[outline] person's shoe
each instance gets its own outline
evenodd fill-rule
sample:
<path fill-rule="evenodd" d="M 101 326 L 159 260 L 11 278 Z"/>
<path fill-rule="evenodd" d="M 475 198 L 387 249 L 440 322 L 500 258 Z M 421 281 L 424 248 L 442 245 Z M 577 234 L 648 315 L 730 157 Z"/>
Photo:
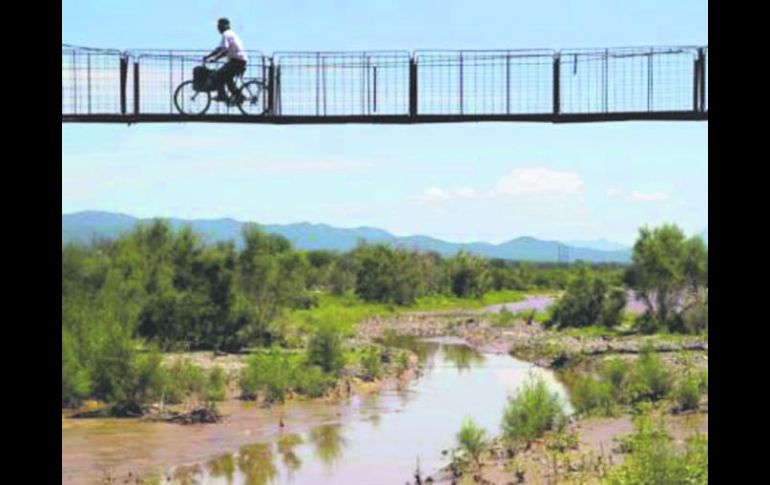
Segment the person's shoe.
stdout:
<path fill-rule="evenodd" d="M 221 102 L 229 102 L 229 98 L 228 97 L 224 97 L 221 95 L 216 95 L 213 99 L 214 101 Z"/>

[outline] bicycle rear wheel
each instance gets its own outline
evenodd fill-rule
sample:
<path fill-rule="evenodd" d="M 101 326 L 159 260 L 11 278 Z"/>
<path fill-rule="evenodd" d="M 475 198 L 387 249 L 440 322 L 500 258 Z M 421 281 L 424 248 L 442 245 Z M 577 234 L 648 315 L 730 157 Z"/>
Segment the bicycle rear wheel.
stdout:
<path fill-rule="evenodd" d="M 176 108 L 181 114 L 188 115 L 203 115 L 208 109 L 211 102 L 211 94 L 206 91 L 197 91 L 193 89 L 193 81 L 186 81 L 178 86 L 174 94 L 174 104 Z"/>
<path fill-rule="evenodd" d="M 242 101 L 237 105 L 242 114 L 247 115 L 263 115 L 266 111 L 264 96 L 264 85 L 261 81 L 254 80 L 246 82 L 239 90 Z"/>

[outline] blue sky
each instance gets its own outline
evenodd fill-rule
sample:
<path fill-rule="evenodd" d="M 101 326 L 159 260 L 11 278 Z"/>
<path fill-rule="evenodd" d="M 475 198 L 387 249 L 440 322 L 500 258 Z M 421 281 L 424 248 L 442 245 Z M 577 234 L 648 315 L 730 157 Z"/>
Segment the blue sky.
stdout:
<path fill-rule="evenodd" d="M 640 225 L 675 221 L 688 232 L 701 231 L 708 222 L 708 123 L 651 122 L 576 125 L 525 124 L 515 123 L 397 126 L 134 125 L 62 125 L 62 211 L 109 210 L 141 216 L 228 217 L 265 223 L 318 222 L 344 227 L 376 226 L 400 235 L 419 233 L 456 241 L 481 240 L 499 242 L 523 235 L 562 240 L 606 238 L 630 244 Z M 427 0 L 351 1 L 150 1 L 115 2 L 62 0 L 62 41 L 69 44 L 121 48 L 213 48 L 219 40 L 212 22 L 227 15 L 248 48 L 265 51 L 457 48 L 551 48 L 708 43 L 707 2 L 648 0 L 644 2 L 543 0 L 538 2 Z"/>

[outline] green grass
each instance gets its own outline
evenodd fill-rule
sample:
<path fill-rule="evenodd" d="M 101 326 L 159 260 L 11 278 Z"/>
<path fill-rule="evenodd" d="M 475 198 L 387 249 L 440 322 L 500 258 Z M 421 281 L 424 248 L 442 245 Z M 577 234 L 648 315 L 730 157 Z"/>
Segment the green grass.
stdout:
<path fill-rule="evenodd" d="M 354 295 L 344 295 L 340 296 L 322 293 L 318 295 L 318 306 L 314 308 L 291 311 L 287 316 L 288 320 L 295 324 L 302 333 L 309 333 L 321 322 L 332 322 L 344 335 L 349 336 L 354 335 L 357 324 L 369 318 L 389 316 L 417 311 L 436 311 L 447 310 L 476 309 L 495 304 L 516 302 L 524 298 L 525 292 L 511 290 L 503 290 L 488 293 L 479 299 L 465 299 L 452 296 L 437 295 L 419 298 L 414 305 L 402 307 L 376 303 L 368 303 Z"/>
<path fill-rule="evenodd" d="M 524 299 L 526 293 L 516 290 L 500 290 L 486 293 L 483 297 L 478 299 L 470 298 L 459 298 L 454 296 L 438 295 L 434 295 L 426 297 L 418 298 L 416 304 L 410 307 L 401 307 L 401 311 L 461 310 L 466 309 L 470 310 L 482 308 L 486 306 L 504 303 L 513 303 Z"/>
<path fill-rule="evenodd" d="M 592 338 L 601 337 L 614 337 L 622 334 L 616 329 L 607 328 L 602 326 L 587 326 L 589 327 L 575 328 L 566 328 L 558 331 L 559 334 L 567 336 Z"/>

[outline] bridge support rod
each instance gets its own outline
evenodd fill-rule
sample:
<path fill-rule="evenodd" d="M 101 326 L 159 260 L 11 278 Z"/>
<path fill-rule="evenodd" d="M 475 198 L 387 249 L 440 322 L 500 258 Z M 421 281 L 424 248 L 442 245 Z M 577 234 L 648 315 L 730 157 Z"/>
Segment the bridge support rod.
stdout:
<path fill-rule="evenodd" d="M 559 117 L 560 113 L 560 55 L 556 54 L 554 57 L 553 72 L 553 113 L 555 117 Z"/>
<path fill-rule="evenodd" d="M 120 60 L 120 104 L 121 114 L 125 115 L 127 112 L 127 95 L 126 91 L 127 87 L 128 65 L 128 59 L 126 55 L 121 55 Z"/>
<path fill-rule="evenodd" d="M 411 57 L 409 67 L 409 113 L 410 117 L 416 117 L 418 114 L 418 78 L 417 63 L 415 59 Z"/>
<path fill-rule="evenodd" d="M 275 68 L 273 60 L 271 58 L 268 70 L 268 76 L 266 84 L 267 90 L 267 114 L 271 115 L 275 115 L 275 91 L 276 79 Z"/>
<path fill-rule="evenodd" d="M 705 101 L 706 84 L 705 73 L 705 54 L 703 48 L 699 48 L 698 53 L 698 71 L 697 75 L 699 80 L 698 87 L 699 85 L 699 90 L 698 109 L 702 112 L 706 110 Z"/>
<path fill-rule="evenodd" d="M 139 62 L 135 60 L 134 65 L 134 114 L 139 116 L 140 112 L 140 75 Z"/>

